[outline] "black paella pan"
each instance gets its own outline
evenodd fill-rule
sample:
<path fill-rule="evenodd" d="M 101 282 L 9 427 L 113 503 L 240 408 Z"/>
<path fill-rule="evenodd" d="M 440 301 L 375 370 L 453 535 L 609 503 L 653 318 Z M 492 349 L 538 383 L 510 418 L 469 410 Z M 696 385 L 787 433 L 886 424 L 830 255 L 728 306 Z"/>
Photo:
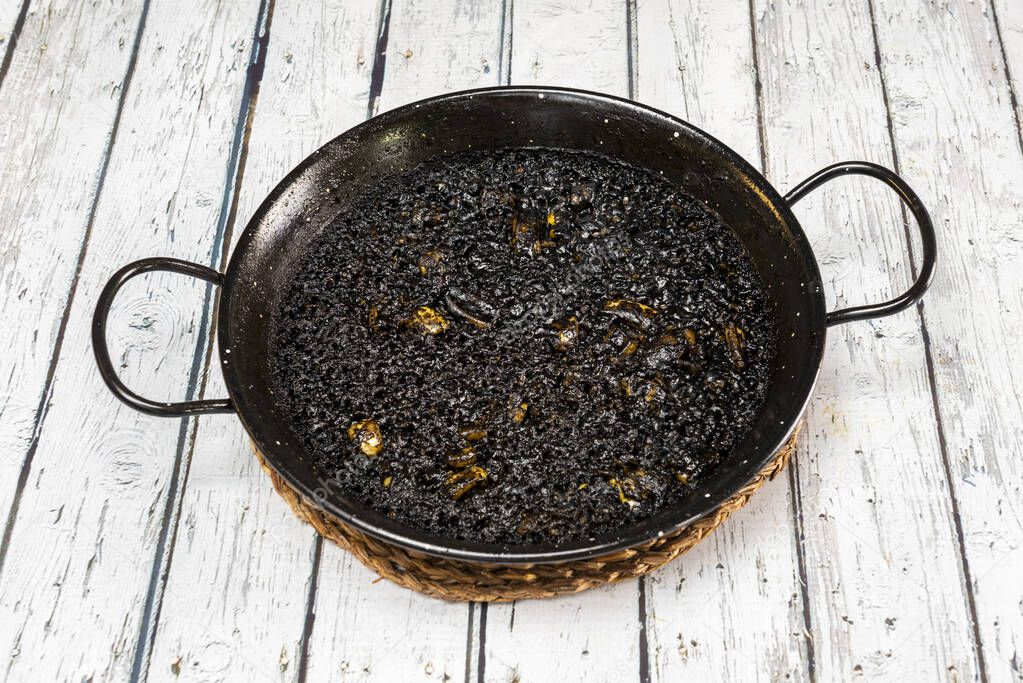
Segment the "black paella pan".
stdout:
<path fill-rule="evenodd" d="M 167 417 L 236 412 L 267 465 L 287 487 L 334 519 L 376 541 L 424 556 L 461 562 L 509 565 L 583 561 L 652 542 L 714 512 L 752 480 L 790 439 L 804 412 L 820 369 L 828 326 L 889 315 L 909 307 L 923 295 L 932 277 L 936 255 L 935 236 L 928 214 L 912 189 L 893 172 L 868 162 L 845 162 L 823 169 L 783 196 L 744 159 L 703 131 L 672 116 L 637 103 L 597 93 L 559 88 L 505 87 L 453 93 L 407 105 L 374 118 L 337 137 L 308 157 L 276 187 L 249 221 L 223 274 L 201 265 L 168 258 L 149 258 L 127 265 L 113 276 L 99 298 L 94 319 L 93 342 L 100 373 L 116 397 L 143 413 Z M 538 147 L 593 151 L 663 175 L 685 192 L 712 208 L 743 242 L 777 310 L 778 350 L 767 398 L 751 429 L 723 464 L 680 504 L 616 533 L 571 543 L 520 545 L 475 544 L 428 534 L 399 524 L 324 487 L 323 477 L 298 443 L 288 417 L 272 395 L 269 361 L 270 320 L 283 287 L 310 244 L 341 211 L 382 179 L 446 154 Z M 220 361 L 230 398 L 176 403 L 155 402 L 138 395 L 120 382 L 108 351 L 105 332 L 108 311 L 120 287 L 132 277 L 159 269 L 203 278 L 221 288 L 217 325 Z M 827 312 L 817 262 L 791 207 L 820 184 L 851 173 L 877 178 L 896 191 L 915 219 L 923 242 L 919 276 L 907 291 L 891 301 Z"/>

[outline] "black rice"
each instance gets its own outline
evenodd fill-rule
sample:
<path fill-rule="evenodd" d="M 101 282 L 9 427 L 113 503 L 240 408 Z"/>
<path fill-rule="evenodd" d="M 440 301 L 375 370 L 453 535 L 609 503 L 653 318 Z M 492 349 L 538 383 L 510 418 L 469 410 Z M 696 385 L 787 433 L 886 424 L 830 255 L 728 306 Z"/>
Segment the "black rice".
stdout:
<path fill-rule="evenodd" d="M 272 354 L 276 388 L 301 441 L 333 491 L 414 528 L 468 541 L 518 544 L 586 538 L 618 530 L 681 501 L 724 460 L 755 418 L 766 393 L 776 342 L 774 310 L 740 241 L 715 213 L 658 175 L 598 155 L 550 149 L 517 149 L 498 153 L 453 155 L 383 181 L 342 214 L 312 244 L 283 295 L 274 325 Z"/>

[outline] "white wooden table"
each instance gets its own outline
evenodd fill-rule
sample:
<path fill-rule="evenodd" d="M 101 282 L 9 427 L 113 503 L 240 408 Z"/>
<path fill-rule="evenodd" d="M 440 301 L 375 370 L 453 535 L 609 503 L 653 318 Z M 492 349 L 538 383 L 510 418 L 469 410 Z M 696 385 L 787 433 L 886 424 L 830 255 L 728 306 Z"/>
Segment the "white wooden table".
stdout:
<path fill-rule="evenodd" d="M 0 672 L 10 681 L 103 680 L 657 681 L 696 680 L 1020 680 L 1023 675 L 1023 313 L 1023 105 L 1023 3 L 1018 0 L 588 0 L 323 0 L 0 0 L 0 284 L 0 526 Z M 241 425 L 229 415 L 182 421 L 145 417 L 116 402 L 102 384 L 91 357 L 90 318 L 99 289 L 115 268 L 140 256 L 169 255 L 221 267 L 256 205 L 291 167 L 322 143 L 373 113 L 444 91 L 506 83 L 566 84 L 635 98 L 695 122 L 753 161 L 782 190 L 836 159 L 865 159 L 898 169 L 924 198 L 939 230 L 940 271 L 924 304 L 893 318 L 833 328 L 818 389 L 792 467 L 699 548 L 647 579 L 557 600 L 489 606 L 436 602 L 382 582 L 294 518 L 250 455 Z M 204 286 L 166 273 L 135 281 L 124 290 L 110 321 L 110 342 L 129 385 L 167 400 L 224 394 L 210 342 L 214 298 Z M 797 207 L 821 263 L 831 307 L 885 299 L 911 281 L 913 248 L 896 198 L 875 181 L 834 182 Z"/>

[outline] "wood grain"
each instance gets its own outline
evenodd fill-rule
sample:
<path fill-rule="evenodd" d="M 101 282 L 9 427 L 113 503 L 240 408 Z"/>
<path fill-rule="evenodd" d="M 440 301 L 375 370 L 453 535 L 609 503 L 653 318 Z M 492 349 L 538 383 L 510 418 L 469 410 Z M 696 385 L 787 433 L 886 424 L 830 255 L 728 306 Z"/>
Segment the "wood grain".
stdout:
<path fill-rule="evenodd" d="M 506 45 L 503 34 L 506 19 L 501 1 L 460 2 L 443 5 L 425 0 L 394 0 L 390 25 L 387 62 L 380 101 L 380 111 L 386 111 L 418 99 L 453 91 L 500 85 L 504 73 L 506 57 L 501 51 Z"/>
<path fill-rule="evenodd" d="M 9 68 L 10 62 L 13 57 L 13 49 L 23 27 L 24 18 L 19 26 L 19 16 L 27 17 L 29 0 L 3 0 L 0 4 L 0 59 L 0 63 Z M 5 70 L 1 70 L 1 76 Z"/>
<path fill-rule="evenodd" d="M 796 461 L 797 502 L 804 525 L 810 623 L 818 676 L 828 679 L 862 676 L 881 679 L 943 678 L 953 671 L 965 680 L 979 676 L 958 547 L 927 380 L 927 367 L 918 321 L 911 310 L 895 317 L 832 328 L 816 394 L 808 410 L 803 449 Z M 870 11 L 866 2 L 827 6 L 807 1 L 780 6 L 756 1 L 754 17 L 761 75 L 768 176 L 782 188 L 790 187 L 816 169 L 839 159 L 856 158 L 891 166 L 893 162 L 880 76 L 876 70 Z M 901 215 L 892 193 L 874 180 L 832 182 L 795 208 L 820 262 L 830 309 L 886 299 L 907 286 L 911 276 Z M 920 179 L 913 169 L 904 169 L 911 185 Z M 842 93 L 835 93 L 834 82 L 842 83 Z M 923 194 L 930 205 L 938 198 Z"/>
<path fill-rule="evenodd" d="M 991 10 L 988 5 L 877 2 L 876 7 L 880 54 L 889 89 L 894 136 L 903 170 L 917 179 L 918 190 L 929 197 L 943 259 L 934 286 L 922 309 L 929 340 L 934 393 L 940 410 L 944 455 L 959 508 L 958 531 L 962 534 L 983 657 L 990 680 L 1018 680 L 1023 639 L 1023 584 L 1018 580 L 1023 536 L 1020 495 L 1023 490 L 1023 467 L 1019 455 L 1023 441 L 1023 373 L 1017 356 L 1023 337 L 1023 249 L 1020 242 L 1023 174 L 1018 124 Z M 1023 73 L 1018 39 L 1020 8 L 998 3 L 1002 32 L 1013 77 Z"/>
<path fill-rule="evenodd" d="M 0 278 L 6 294 L 0 299 L 0 314 L 5 322 L 0 341 L 9 351 L 0 358 L 0 377 L 5 378 L 0 404 L 0 512 L 5 520 L 23 482 L 22 466 L 37 440 L 37 428 L 47 404 L 43 395 L 51 389 L 51 362 L 89 221 L 92 204 L 116 116 L 119 84 L 125 79 L 142 3 L 131 1 L 101 9 L 72 2 L 53 2 L 46 11 L 27 15 L 0 94 L 0 173 L 5 189 L 0 198 Z M 80 35 L 92 36 L 95 46 L 75 38 Z M 11 28 L 16 14 L 13 4 L 8 2 Z"/>
<path fill-rule="evenodd" d="M 627 46 L 627 3 L 604 0 L 584 0 L 576 3 L 563 0 L 516 0 L 514 4 L 512 29 L 511 84 L 534 84 L 568 86 L 627 96 L 629 80 Z"/>
<path fill-rule="evenodd" d="M 175 447 L 182 426 L 177 422 L 145 417 L 114 401 L 95 372 L 90 339 L 91 306 L 114 267 L 137 257 L 163 253 L 201 261 L 209 260 L 248 53 L 244 48 L 255 24 L 256 3 L 196 3 L 183 13 L 175 2 L 153 1 L 139 48 L 135 77 L 128 89 L 73 303 L 31 472 L 13 526 L 9 552 L 0 581 L 0 601 L 11 611 L 2 632 L 2 651 L 16 654 L 8 662 L 7 675 L 15 680 L 126 679 L 135 666 L 165 507 L 174 495 Z M 61 26 L 66 35 L 39 39 L 76 48 L 94 69 L 103 66 L 107 44 L 112 52 L 95 86 L 66 74 L 68 101 L 47 113 L 24 112 L 26 122 L 66 112 L 80 115 L 73 128 L 51 139 L 68 141 L 49 165 L 33 164 L 31 150 L 23 160 L 42 174 L 26 186 L 50 189 L 20 205 L 26 214 L 54 204 L 54 187 L 67 188 L 72 202 L 77 180 L 60 176 L 64 169 L 81 171 L 74 150 L 110 133 L 101 123 L 114 116 L 123 62 L 132 45 L 138 6 L 112 13 L 106 5 L 81 5 L 95 10 L 95 26 L 51 10 L 32 15 L 47 32 Z M 112 350 L 126 381 L 155 398 L 182 397 L 202 312 L 202 288 L 180 277 L 156 276 L 127 286 L 109 320 Z M 34 294 L 63 284 L 40 264 L 74 267 L 74 256 L 58 256 L 45 239 L 82 234 L 73 214 L 24 219 L 44 236 L 42 244 L 16 252 Z M 32 60 L 50 51 L 28 41 L 28 25 L 17 50 L 33 50 Z M 18 134 L 40 148 L 52 141 L 44 134 Z M 49 309 L 35 312 L 45 326 L 56 317 Z"/>
<path fill-rule="evenodd" d="M 809 644 L 806 637 L 793 514 L 793 502 L 787 478 L 783 476 L 757 493 L 748 505 L 705 541 L 648 580 L 646 613 L 652 676 L 653 680 L 712 679 L 722 676 L 729 680 L 804 680 L 808 677 Z M 758 167 L 760 163 L 754 57 L 750 37 L 750 15 L 747 3 L 677 0 L 666 3 L 646 1 L 638 3 L 637 99 L 677 115 L 716 136 Z"/>
<path fill-rule="evenodd" d="M 467 665 L 467 642 L 474 625 L 469 621 L 470 608 L 467 604 L 441 601 L 409 591 L 381 579 L 363 566 L 352 556 L 329 542 L 324 542 L 315 605 L 316 620 L 309 640 L 308 669 L 309 680 L 406 681 L 440 681 L 463 678 Z"/>

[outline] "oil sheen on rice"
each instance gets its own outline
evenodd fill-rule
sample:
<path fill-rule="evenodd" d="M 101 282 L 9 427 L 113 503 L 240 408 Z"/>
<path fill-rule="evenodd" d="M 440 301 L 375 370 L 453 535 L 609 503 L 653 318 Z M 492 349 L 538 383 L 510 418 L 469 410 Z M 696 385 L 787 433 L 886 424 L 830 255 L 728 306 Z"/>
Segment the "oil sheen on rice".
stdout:
<path fill-rule="evenodd" d="M 775 310 L 741 242 L 714 212 L 660 176 L 595 154 L 553 149 L 514 149 L 500 153 L 452 155 L 385 180 L 344 211 L 315 240 L 284 290 L 272 328 L 274 384 L 299 438 L 331 490 L 408 526 L 439 535 L 483 543 L 555 543 L 607 534 L 647 518 L 692 494 L 693 486 L 717 468 L 749 428 L 764 399 L 776 348 Z"/>

